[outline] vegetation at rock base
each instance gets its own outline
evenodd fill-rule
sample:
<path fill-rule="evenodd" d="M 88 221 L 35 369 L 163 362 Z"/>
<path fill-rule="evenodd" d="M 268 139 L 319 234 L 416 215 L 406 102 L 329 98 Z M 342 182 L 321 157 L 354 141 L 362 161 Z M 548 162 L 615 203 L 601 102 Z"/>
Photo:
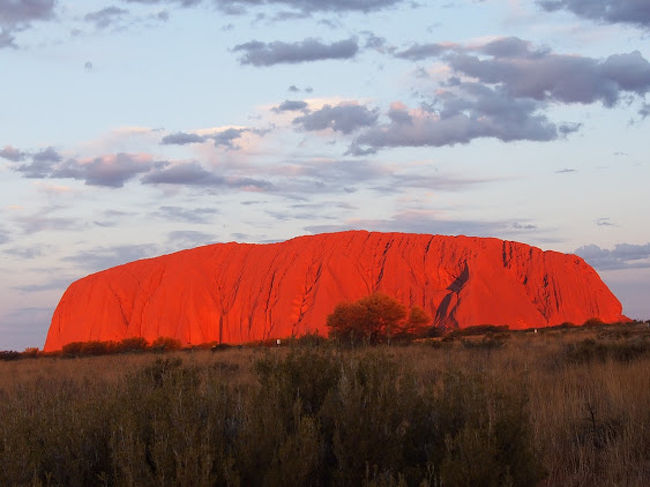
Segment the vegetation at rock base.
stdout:
<path fill-rule="evenodd" d="M 386 342 L 392 339 L 409 339 L 424 335 L 431 326 L 432 320 L 422 309 L 416 306 L 409 310 L 397 300 L 383 293 L 376 292 L 355 302 L 345 303 L 340 303 L 327 318 L 327 325 L 330 330 L 329 336 L 339 342 L 353 344 L 376 344 Z"/>
<path fill-rule="evenodd" d="M 577 328 L 565 327 L 526 333 L 497 329 L 480 334 L 419 340 L 409 345 L 348 348 L 317 338 L 270 347 L 222 348 L 216 354 L 207 349 L 81 357 L 55 356 L 0 362 L 0 485 L 433 485 L 550 485 L 648 485 L 650 480 L 650 355 L 650 329 L 644 324 Z"/>

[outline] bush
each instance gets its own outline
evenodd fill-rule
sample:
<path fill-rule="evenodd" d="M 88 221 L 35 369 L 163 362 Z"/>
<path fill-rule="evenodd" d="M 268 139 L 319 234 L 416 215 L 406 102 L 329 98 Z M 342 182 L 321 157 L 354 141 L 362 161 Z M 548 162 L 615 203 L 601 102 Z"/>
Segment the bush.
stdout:
<path fill-rule="evenodd" d="M 117 345 L 115 349 L 119 352 L 140 352 L 146 350 L 148 346 L 147 340 L 142 337 L 130 337 L 122 339 Z"/>
<path fill-rule="evenodd" d="M 327 317 L 327 325 L 330 329 L 330 337 L 344 343 L 355 345 L 363 343 L 374 344 L 388 342 L 392 339 L 409 339 L 413 337 L 423 335 L 432 320 L 421 308 L 413 307 L 408 314 L 406 307 L 391 297 L 379 292 L 376 292 L 353 303 L 342 303 L 336 306 L 334 312 Z"/>
<path fill-rule="evenodd" d="M 35 347 L 27 347 L 29 348 L 25 348 L 21 355 L 22 358 L 37 358 L 39 354 L 39 348 Z"/>
<path fill-rule="evenodd" d="M 19 352 L 15 351 L 0 351 L 0 360 L 5 361 L 17 360 L 17 359 L 21 358 L 21 354 Z"/>
<path fill-rule="evenodd" d="M 177 339 L 169 337 L 161 337 L 156 338 L 151 345 L 151 349 L 161 352 L 168 351 L 174 351 L 182 349 L 182 343 Z"/>

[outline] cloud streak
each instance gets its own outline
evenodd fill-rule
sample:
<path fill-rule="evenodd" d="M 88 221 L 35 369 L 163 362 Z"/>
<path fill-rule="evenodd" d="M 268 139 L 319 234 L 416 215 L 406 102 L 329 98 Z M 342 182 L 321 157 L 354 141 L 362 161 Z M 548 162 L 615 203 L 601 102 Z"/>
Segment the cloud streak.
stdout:
<path fill-rule="evenodd" d="M 202 4 L 212 4 L 226 13 L 236 15 L 245 13 L 248 8 L 257 7 L 265 5 L 277 5 L 287 7 L 307 15 L 312 12 L 371 12 L 404 3 L 404 0 L 125 0 L 131 3 L 158 4 L 173 4 L 184 7 L 190 7 Z"/>
<path fill-rule="evenodd" d="M 352 38 L 327 44 L 313 38 L 308 38 L 302 41 L 290 43 L 279 41 L 267 43 L 255 40 L 235 46 L 232 50 L 242 54 L 239 60 L 240 64 L 261 67 L 270 66 L 278 64 L 293 64 L 325 60 L 342 59 L 349 59 L 354 57 L 359 49 L 356 38 Z"/>
<path fill-rule="evenodd" d="M 588 0 L 538 0 L 537 2 L 544 10 L 548 11 L 567 10 L 581 17 L 601 22 L 610 23 L 624 23 L 646 28 L 650 27 L 650 4 L 645 0 L 600 0 L 596 1 Z"/>
<path fill-rule="evenodd" d="M 650 267 L 650 243 L 640 245 L 623 243 L 617 245 L 612 249 L 605 249 L 593 244 L 583 246 L 573 251 L 598 270 L 611 270 L 637 268 L 646 268 Z"/>

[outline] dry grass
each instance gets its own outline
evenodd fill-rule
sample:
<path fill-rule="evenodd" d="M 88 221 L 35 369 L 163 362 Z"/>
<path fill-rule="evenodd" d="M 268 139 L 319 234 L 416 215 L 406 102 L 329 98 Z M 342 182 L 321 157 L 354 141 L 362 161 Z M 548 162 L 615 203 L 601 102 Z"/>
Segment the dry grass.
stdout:
<path fill-rule="evenodd" d="M 558 329 L 529 333 L 497 332 L 445 341 L 434 339 L 407 346 L 341 349 L 331 344 L 309 347 L 253 348 L 111 355 L 98 357 L 26 359 L 0 363 L 0 485 L 275 485 L 288 483 L 299 485 L 485 485 L 650 486 L 650 330 L 643 323 L 623 326 Z"/>

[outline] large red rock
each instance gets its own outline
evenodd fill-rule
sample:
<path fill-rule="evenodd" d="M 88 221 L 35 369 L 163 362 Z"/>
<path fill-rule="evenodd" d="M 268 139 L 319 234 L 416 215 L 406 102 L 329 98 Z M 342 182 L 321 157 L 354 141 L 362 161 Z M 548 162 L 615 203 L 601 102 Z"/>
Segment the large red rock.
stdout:
<path fill-rule="evenodd" d="M 546 251 L 520 243 L 487 238 L 351 231 L 294 238 L 285 242 L 269 244 L 215 244 L 130 263 L 90 275 L 71 284 L 64 294 L 54 313 L 44 349 L 51 352 L 72 341 L 113 340 L 140 336 L 150 341 L 160 336 L 175 337 L 187 345 L 215 341 L 234 344 L 269 338 L 296 336 L 309 332 L 327 333 L 326 318 L 341 301 L 360 299 L 378 289 L 408 305 L 419 305 L 435 318 L 435 324 L 448 327 L 464 327 L 481 324 L 507 324 L 513 329 L 554 325 L 567 321 L 581 323 L 590 318 L 611 322 L 623 319 L 621 305 L 593 269 L 578 256 Z"/>

